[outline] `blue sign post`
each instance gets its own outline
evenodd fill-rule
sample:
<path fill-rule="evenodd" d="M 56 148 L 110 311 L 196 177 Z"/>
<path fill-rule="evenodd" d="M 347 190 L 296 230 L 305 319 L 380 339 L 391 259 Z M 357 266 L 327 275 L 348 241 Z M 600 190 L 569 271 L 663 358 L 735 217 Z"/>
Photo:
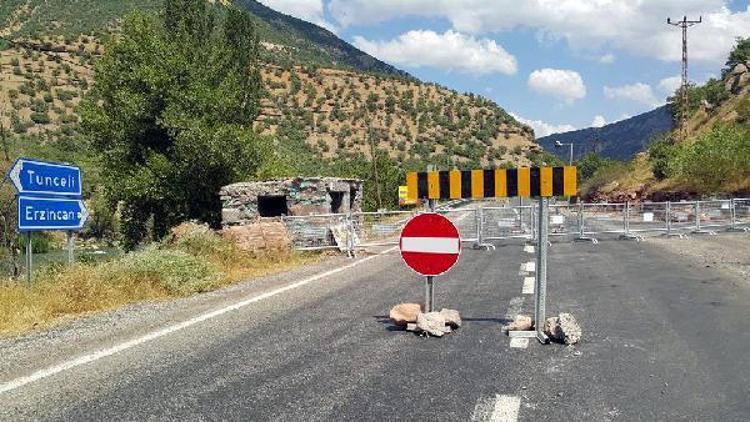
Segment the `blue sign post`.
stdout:
<path fill-rule="evenodd" d="M 68 232 L 68 260 L 72 264 L 74 243 L 73 232 L 81 229 L 85 223 L 88 213 L 82 200 L 82 184 L 80 168 L 72 165 L 25 158 L 18 158 L 7 175 L 18 192 L 18 231 L 27 234 L 26 253 L 27 281 L 32 282 L 32 255 L 31 232 L 36 231 L 62 230 Z"/>

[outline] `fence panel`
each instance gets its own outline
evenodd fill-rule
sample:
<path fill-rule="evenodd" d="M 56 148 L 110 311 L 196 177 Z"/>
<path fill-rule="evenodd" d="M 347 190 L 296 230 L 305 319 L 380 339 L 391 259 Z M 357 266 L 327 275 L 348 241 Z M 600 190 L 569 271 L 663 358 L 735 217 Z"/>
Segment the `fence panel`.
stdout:
<path fill-rule="evenodd" d="M 682 202 L 673 202 L 669 204 L 669 219 L 668 217 L 669 225 L 668 232 L 688 233 L 695 230 L 696 226 L 695 214 L 695 202 L 680 201 Z"/>
<path fill-rule="evenodd" d="M 549 205 L 549 220 L 548 227 L 550 236 L 576 236 L 580 235 L 580 228 L 581 210 L 579 205 L 562 203 Z"/>
<path fill-rule="evenodd" d="M 731 200 L 716 200 L 714 201 L 699 201 L 698 213 L 700 226 L 702 228 L 729 228 L 732 224 L 732 212 L 731 208 L 732 202 Z"/>
<path fill-rule="evenodd" d="M 522 238 L 531 236 L 534 229 L 534 208 L 531 206 L 508 206 L 504 207 L 486 207 L 481 210 L 483 218 L 483 240 L 495 240 L 511 238 Z"/>
<path fill-rule="evenodd" d="M 605 203 L 597 204 L 593 203 L 591 204 L 583 204 L 583 233 L 586 235 L 596 235 L 600 237 L 603 235 L 619 235 L 625 233 L 625 204 L 619 203 Z"/>
<path fill-rule="evenodd" d="M 478 241 L 479 213 L 476 208 L 466 209 L 460 209 L 440 210 L 436 211 L 450 220 L 458 229 L 460 237 L 463 242 Z"/>
<path fill-rule="evenodd" d="M 646 202 L 644 203 L 638 203 L 630 204 L 628 212 L 629 218 L 628 230 L 632 233 L 638 233 L 639 235 L 660 234 L 667 232 L 667 218 L 668 208 L 666 202 Z"/>
<path fill-rule="evenodd" d="M 750 228 L 750 198 L 739 198 L 733 200 L 734 204 L 735 224 L 735 228 Z"/>
<path fill-rule="evenodd" d="M 352 215 L 352 223 L 355 236 L 354 244 L 358 246 L 397 245 L 402 228 L 416 213 L 412 211 L 391 211 L 393 212 L 371 213 L 358 213 Z"/>

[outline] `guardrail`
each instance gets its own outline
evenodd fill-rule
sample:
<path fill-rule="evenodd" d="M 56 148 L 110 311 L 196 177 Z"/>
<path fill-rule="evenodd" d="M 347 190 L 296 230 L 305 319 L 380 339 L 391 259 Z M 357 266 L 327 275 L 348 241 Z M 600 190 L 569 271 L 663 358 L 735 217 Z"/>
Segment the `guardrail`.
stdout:
<path fill-rule="evenodd" d="M 659 235 L 684 237 L 691 234 L 714 234 L 721 230 L 750 231 L 750 198 L 734 198 L 723 200 L 622 203 L 555 203 L 550 205 L 549 220 L 549 235 L 553 237 L 595 241 L 600 238 L 640 239 Z M 337 249 L 352 254 L 355 249 L 379 246 L 396 245 L 402 228 L 407 221 L 422 210 L 412 210 L 302 216 L 291 216 L 283 218 L 293 239 L 295 248 L 299 250 Z M 533 239 L 536 233 L 537 209 L 534 205 L 515 205 L 481 202 L 472 202 L 471 207 L 451 208 L 468 202 L 456 201 L 437 208 L 438 212 L 450 219 L 458 227 L 462 242 L 470 243 L 476 247 L 487 246 L 489 241 L 508 239 Z"/>

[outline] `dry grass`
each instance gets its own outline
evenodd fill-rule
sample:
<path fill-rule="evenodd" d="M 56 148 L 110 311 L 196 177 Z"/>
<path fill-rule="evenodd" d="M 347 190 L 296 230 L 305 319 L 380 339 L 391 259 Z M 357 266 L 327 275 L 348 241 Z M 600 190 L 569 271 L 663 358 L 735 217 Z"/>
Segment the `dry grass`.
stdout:
<path fill-rule="evenodd" d="M 129 303 L 150 300 L 158 300 L 204 292 L 249 279 L 283 271 L 320 260 L 320 255 L 308 254 L 304 255 L 287 251 L 257 256 L 240 250 L 210 231 L 206 231 L 174 241 L 152 246 L 109 262 L 90 264 L 78 264 L 72 267 L 50 267 L 36 274 L 36 281 L 30 286 L 19 280 L 0 281 L 0 335 L 14 335 L 31 330 L 50 327 L 68 318 L 87 313 L 110 310 Z"/>

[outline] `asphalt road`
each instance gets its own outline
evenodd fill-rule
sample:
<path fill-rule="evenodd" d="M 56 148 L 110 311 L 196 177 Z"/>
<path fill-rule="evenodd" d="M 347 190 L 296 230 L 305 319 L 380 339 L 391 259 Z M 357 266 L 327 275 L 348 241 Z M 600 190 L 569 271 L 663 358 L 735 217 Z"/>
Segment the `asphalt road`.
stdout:
<path fill-rule="evenodd" d="M 711 268 L 696 267 L 648 242 L 555 243 L 551 249 L 547 313 L 572 312 L 583 326 L 584 340 L 576 347 L 530 342 L 527 348 L 512 348 L 500 328 L 508 312 L 532 313 L 532 296 L 521 294 L 520 264 L 533 260 L 520 243 L 498 243 L 496 252 L 465 249 L 458 267 L 436 281 L 436 305 L 459 309 L 465 324 L 460 330 L 442 339 L 424 338 L 395 329 L 386 318 L 390 307 L 399 302 L 423 300 L 423 281 L 406 269 L 395 252 L 379 256 L 335 274 L 295 286 L 325 266 L 270 279 L 205 298 L 191 299 L 153 313 L 139 306 L 125 311 L 148 317 L 126 317 L 98 328 L 96 321 L 59 329 L 54 335 L 36 334 L 31 340 L 0 343 L 0 387 L 43 368 L 83 356 L 91 357 L 68 369 L 54 372 L 0 393 L 0 420 L 492 420 L 504 415 L 524 421 L 747 420 L 750 413 L 750 336 L 746 327 L 750 316 L 750 285 Z M 130 340 L 270 291 L 275 294 L 112 353 L 99 353 Z M 337 260 L 328 265 L 345 265 L 347 261 Z"/>

